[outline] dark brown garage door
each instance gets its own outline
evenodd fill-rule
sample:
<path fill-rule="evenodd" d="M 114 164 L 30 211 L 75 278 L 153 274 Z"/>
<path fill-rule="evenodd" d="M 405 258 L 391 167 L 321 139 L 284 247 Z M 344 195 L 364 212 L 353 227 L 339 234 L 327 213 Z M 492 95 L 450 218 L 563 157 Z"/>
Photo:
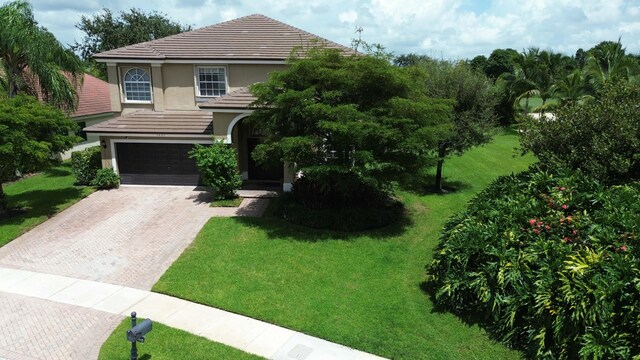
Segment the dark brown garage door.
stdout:
<path fill-rule="evenodd" d="M 189 144 L 148 143 L 116 143 L 117 162 L 122 184 L 170 185 L 199 185 L 199 175 L 194 159 L 188 158 L 188 153 L 194 145 Z"/>

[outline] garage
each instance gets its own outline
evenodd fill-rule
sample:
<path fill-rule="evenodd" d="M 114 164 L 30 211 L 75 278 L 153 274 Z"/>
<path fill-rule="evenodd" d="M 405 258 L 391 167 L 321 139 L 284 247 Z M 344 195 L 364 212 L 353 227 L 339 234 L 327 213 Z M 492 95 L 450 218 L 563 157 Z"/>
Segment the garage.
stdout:
<path fill-rule="evenodd" d="M 174 143 L 128 143 L 124 142 L 115 144 L 118 169 L 122 184 L 157 185 L 182 185 L 195 186 L 200 183 L 200 177 L 194 159 L 189 158 L 188 153 L 192 148 L 194 144 Z"/>

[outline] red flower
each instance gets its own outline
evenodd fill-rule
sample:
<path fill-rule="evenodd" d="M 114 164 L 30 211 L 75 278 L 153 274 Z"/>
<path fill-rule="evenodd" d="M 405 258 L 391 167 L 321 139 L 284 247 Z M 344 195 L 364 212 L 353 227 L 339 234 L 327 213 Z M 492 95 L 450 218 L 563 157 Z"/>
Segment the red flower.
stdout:
<path fill-rule="evenodd" d="M 572 231 L 573 235 L 575 235 L 579 232 L 576 230 L 574 230 Z"/>
<path fill-rule="evenodd" d="M 540 230 L 538 229 L 533 229 L 533 232 L 536 234 L 540 234 Z"/>
<path fill-rule="evenodd" d="M 536 219 L 530 219 L 529 221 L 530 225 L 535 225 L 536 223 Z"/>
<path fill-rule="evenodd" d="M 627 249 L 628 249 L 626 245 L 622 245 L 620 248 L 621 251 L 627 251 Z"/>
<path fill-rule="evenodd" d="M 565 210 L 569 207 L 565 204 L 564 204 L 560 207 L 564 210 Z"/>
<path fill-rule="evenodd" d="M 551 230 L 551 226 L 547 225 L 545 225 L 545 229 L 547 230 Z"/>
<path fill-rule="evenodd" d="M 564 191 L 567 189 L 564 187 L 560 187 L 559 189 L 560 191 Z"/>
<path fill-rule="evenodd" d="M 567 243 L 571 242 L 571 239 L 568 237 L 564 237 L 563 240 L 566 244 Z"/>

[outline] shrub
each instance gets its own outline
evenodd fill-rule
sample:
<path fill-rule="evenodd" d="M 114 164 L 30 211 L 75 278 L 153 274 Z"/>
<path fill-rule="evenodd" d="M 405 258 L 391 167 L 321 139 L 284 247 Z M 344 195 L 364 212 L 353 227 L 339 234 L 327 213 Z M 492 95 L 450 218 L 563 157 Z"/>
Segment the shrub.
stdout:
<path fill-rule="evenodd" d="M 340 167 L 320 166 L 308 169 L 303 175 L 294 182 L 292 192 L 296 202 L 308 208 L 315 209 L 337 209 L 341 208 L 375 206 L 382 204 L 392 196 L 393 190 L 389 183 L 381 183 L 369 177 L 362 176 L 354 171 L 346 170 Z"/>
<path fill-rule="evenodd" d="M 96 176 L 97 171 L 102 168 L 100 146 L 92 147 L 79 151 L 72 152 L 71 159 L 72 170 L 76 178 L 76 184 L 81 185 L 89 185 Z"/>
<path fill-rule="evenodd" d="M 107 169 L 99 169 L 97 172 L 95 177 L 91 183 L 91 185 L 95 186 L 99 189 L 108 189 L 115 188 L 119 187 L 120 183 L 120 177 L 115 173 L 113 169 L 109 168 Z"/>
<path fill-rule="evenodd" d="M 191 158 L 195 159 L 204 184 L 212 188 L 213 190 L 214 199 L 229 199 L 237 196 L 235 192 L 241 187 L 242 181 L 238 172 L 237 154 L 235 150 L 229 146 L 221 142 L 215 142 L 209 146 L 204 146 L 196 144 L 189 154 Z"/>
<path fill-rule="evenodd" d="M 447 223 L 431 264 L 427 267 L 428 283 L 438 305 L 483 324 L 495 335 L 511 345 L 526 350 L 529 356 L 552 358 L 627 358 L 640 356 L 640 197 L 640 183 L 633 182 L 626 185 L 608 186 L 575 172 L 556 175 L 532 170 L 524 173 L 500 178 L 472 200 L 467 210 L 456 216 Z"/>
<path fill-rule="evenodd" d="M 629 178 L 640 179 L 640 108 L 640 87 L 631 84 L 617 83 L 606 86 L 595 100 L 570 104 L 561 108 L 557 111 L 555 120 L 537 120 L 527 117 L 523 124 L 521 142 L 524 149 L 533 152 L 547 169 L 566 167 L 572 169 L 579 169 L 584 173 L 610 183 L 623 183 Z"/>

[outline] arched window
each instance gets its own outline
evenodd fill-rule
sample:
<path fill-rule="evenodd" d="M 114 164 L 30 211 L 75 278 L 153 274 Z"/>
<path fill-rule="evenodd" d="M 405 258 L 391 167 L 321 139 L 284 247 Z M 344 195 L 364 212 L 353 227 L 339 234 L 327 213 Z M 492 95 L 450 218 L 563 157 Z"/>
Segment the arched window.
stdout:
<path fill-rule="evenodd" d="M 128 101 L 151 101 L 151 84 L 149 75 L 143 70 L 139 68 L 132 68 L 125 73 L 124 80 L 124 87 L 125 99 Z"/>

